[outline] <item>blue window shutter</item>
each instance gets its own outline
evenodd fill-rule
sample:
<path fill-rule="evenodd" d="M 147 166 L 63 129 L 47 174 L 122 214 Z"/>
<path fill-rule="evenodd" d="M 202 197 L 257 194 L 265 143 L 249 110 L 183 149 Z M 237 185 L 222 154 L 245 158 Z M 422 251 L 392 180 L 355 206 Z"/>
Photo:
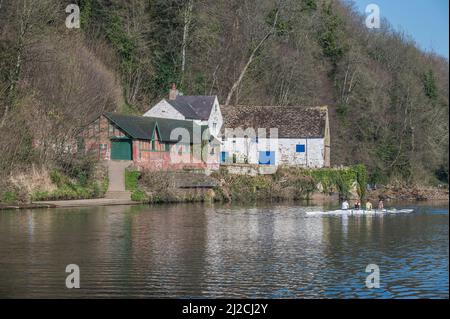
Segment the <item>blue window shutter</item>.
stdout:
<path fill-rule="evenodd" d="M 303 144 L 297 144 L 296 147 L 296 152 L 303 153 L 305 152 L 305 145 Z"/>

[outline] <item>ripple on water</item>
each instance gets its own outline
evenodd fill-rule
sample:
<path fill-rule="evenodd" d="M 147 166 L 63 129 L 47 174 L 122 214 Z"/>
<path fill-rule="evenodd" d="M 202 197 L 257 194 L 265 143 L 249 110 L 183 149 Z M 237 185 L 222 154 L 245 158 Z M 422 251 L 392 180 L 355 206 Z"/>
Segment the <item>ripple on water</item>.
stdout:
<path fill-rule="evenodd" d="M 416 213 L 400 216 L 307 216 L 305 212 L 324 208 L 292 206 L 236 207 L 197 205 L 168 205 L 151 207 L 121 207 L 31 211 L 0 214 L 0 297 L 65 298 L 79 297 L 114 298 L 124 297 L 131 298 L 157 297 L 168 298 L 224 298 L 448 298 L 448 208 L 432 207 L 420 207 Z M 72 263 L 80 265 L 82 290 L 69 290 L 65 288 L 65 265 Z M 380 288 L 368 289 L 365 285 L 366 265 L 376 263 L 380 269 Z"/>

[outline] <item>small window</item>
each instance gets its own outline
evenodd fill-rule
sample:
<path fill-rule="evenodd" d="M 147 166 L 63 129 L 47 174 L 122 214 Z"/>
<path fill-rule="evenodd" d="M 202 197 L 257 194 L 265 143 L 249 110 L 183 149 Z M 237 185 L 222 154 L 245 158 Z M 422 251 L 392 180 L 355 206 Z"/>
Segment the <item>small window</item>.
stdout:
<path fill-rule="evenodd" d="M 303 144 L 297 144 L 296 147 L 296 152 L 299 153 L 304 153 L 305 151 L 305 145 Z"/>
<path fill-rule="evenodd" d="M 217 123 L 213 123 L 213 130 L 216 130 L 217 126 Z"/>

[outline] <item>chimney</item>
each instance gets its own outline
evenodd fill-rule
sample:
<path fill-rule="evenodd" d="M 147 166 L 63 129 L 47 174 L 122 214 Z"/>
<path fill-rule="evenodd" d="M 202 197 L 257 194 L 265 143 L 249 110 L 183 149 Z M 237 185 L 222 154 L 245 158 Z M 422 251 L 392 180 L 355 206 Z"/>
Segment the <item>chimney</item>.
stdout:
<path fill-rule="evenodd" d="M 178 92 L 177 87 L 176 89 L 176 84 L 174 83 L 173 82 L 172 87 L 169 93 L 169 100 L 175 100 L 177 98 Z"/>

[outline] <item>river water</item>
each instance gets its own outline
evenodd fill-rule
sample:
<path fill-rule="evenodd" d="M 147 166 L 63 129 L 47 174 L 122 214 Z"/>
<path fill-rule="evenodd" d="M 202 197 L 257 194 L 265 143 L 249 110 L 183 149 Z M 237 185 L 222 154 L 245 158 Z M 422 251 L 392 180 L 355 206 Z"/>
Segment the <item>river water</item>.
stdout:
<path fill-rule="evenodd" d="M 415 212 L 410 214 L 366 216 L 309 216 L 305 212 L 311 210 L 321 210 L 320 206 L 309 207 L 305 204 L 287 204 L 252 206 L 234 206 L 201 204 L 151 206 L 125 206 L 17 211 L 0 211 L 0 298 L 72 298 L 76 297 L 113 298 L 117 297 L 132 298 L 154 297 L 173 298 L 383 298 L 449 298 L 449 225 L 448 204 L 421 206 L 403 203 L 402 208 L 415 208 Z M 66 289 L 67 264 L 77 264 L 80 270 L 80 289 Z M 379 267 L 379 288 L 366 288 L 366 268 L 370 263 Z"/>

